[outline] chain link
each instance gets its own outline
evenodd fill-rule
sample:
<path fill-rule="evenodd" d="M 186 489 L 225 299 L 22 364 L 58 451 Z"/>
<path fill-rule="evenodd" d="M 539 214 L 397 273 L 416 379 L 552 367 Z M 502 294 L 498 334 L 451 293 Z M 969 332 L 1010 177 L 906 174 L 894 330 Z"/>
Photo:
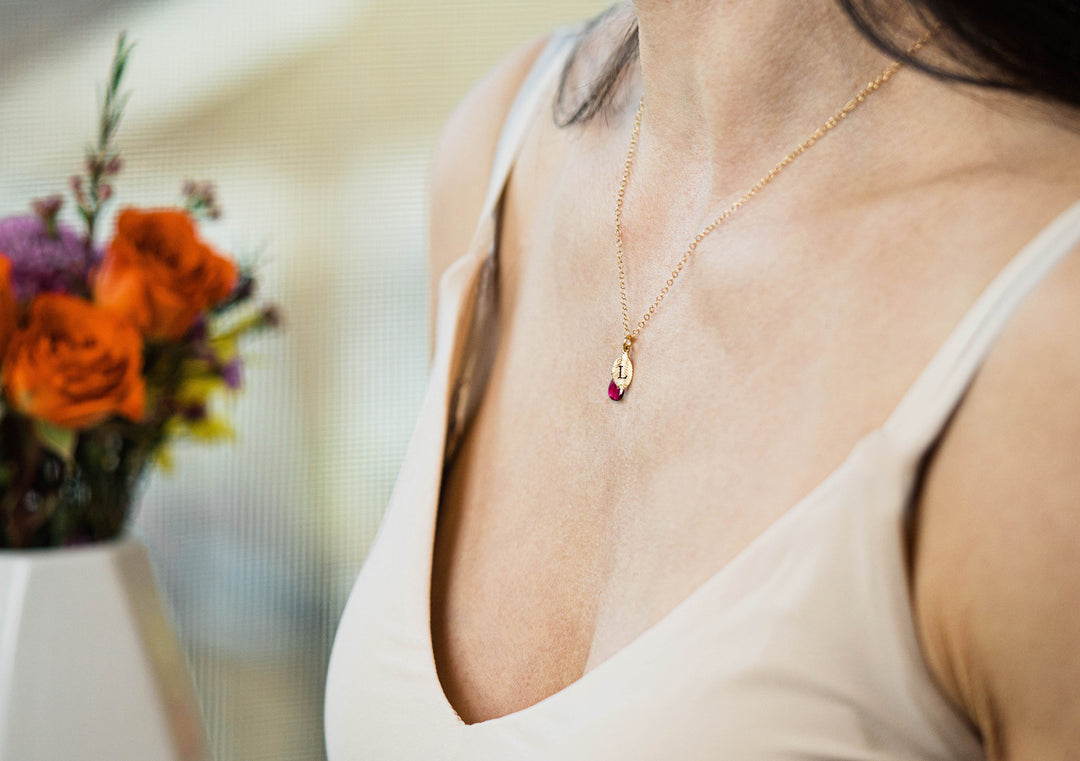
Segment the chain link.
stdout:
<path fill-rule="evenodd" d="M 899 59 L 894 61 L 875 79 L 867 84 L 835 114 L 829 118 L 808 137 L 787 154 L 763 177 L 702 230 L 691 242 L 664 285 L 635 328 L 631 331 L 626 285 L 622 227 L 623 207 L 645 107 L 644 95 L 640 99 L 616 200 L 615 221 L 615 234 L 620 286 L 620 295 L 625 339 L 623 343 L 624 351 L 628 351 L 633 341 L 656 312 L 686 264 L 702 241 L 777 177 L 791 164 L 843 121 L 896 73 L 903 66 Z M 909 58 L 920 50 L 937 30 L 931 30 L 908 49 L 905 57 Z"/>

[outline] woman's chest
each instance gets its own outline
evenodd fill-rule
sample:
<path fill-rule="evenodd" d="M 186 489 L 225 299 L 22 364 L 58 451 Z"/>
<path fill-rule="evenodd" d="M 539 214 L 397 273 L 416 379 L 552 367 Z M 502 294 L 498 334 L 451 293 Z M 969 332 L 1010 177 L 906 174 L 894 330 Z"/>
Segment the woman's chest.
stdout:
<path fill-rule="evenodd" d="M 545 188 L 509 192 L 500 237 L 497 351 L 482 399 L 443 485 L 433 569 L 432 614 L 435 654 L 448 695 L 466 708 L 467 695 L 479 701 L 476 715 L 493 715 L 536 702 L 580 677 L 667 614 L 833 472 L 860 438 L 881 424 L 1012 247 L 1006 238 L 990 248 L 978 244 L 987 234 L 937 220 L 950 234 L 931 238 L 933 199 L 873 226 L 862 225 L 865 208 L 818 219 L 789 205 L 764 203 L 703 242 L 673 284 L 667 281 L 682 252 L 663 224 L 637 226 L 625 251 L 623 290 L 602 191 L 582 192 L 571 174 Z M 611 368 L 625 336 L 622 301 L 632 330 L 662 291 L 665 297 L 633 342 L 634 381 L 620 402 L 608 398 Z M 921 215 L 921 228 L 911 226 L 909 214 Z"/>
<path fill-rule="evenodd" d="M 561 248 L 555 235 L 551 240 L 529 238 L 530 257 L 516 260 L 499 319 L 498 348 L 483 399 L 443 487 L 434 564 L 432 606 L 435 651 L 446 693 L 460 710 L 487 717 L 530 705 L 562 688 L 615 653 L 686 598 L 831 473 L 859 439 L 883 421 L 935 346 L 893 330 L 893 342 L 880 339 L 900 316 L 881 312 L 880 304 L 894 295 L 868 292 L 862 303 L 846 281 L 801 289 L 787 285 L 750 297 L 741 283 L 718 288 L 708 267 L 700 284 L 686 278 L 634 344 L 634 380 L 621 402 L 608 399 L 611 362 L 620 351 L 621 325 L 617 271 L 610 260 L 595 266 Z M 943 334 L 948 326 L 921 314 L 923 324 Z"/>

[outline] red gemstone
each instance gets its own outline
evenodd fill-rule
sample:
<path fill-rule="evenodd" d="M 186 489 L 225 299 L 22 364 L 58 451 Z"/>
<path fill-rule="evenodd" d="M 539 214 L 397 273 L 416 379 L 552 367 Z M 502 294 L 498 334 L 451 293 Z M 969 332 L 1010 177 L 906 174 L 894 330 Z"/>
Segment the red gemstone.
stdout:
<path fill-rule="evenodd" d="M 610 399 L 614 401 L 620 401 L 624 394 L 624 390 L 619 388 L 613 379 L 609 385 L 608 394 Z"/>

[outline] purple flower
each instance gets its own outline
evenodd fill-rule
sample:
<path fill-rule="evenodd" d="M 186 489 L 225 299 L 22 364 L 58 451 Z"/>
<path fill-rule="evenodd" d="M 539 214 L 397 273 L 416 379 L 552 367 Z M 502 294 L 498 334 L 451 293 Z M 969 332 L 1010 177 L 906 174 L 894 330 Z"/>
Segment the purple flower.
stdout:
<path fill-rule="evenodd" d="M 185 340 L 191 341 L 200 344 L 199 351 L 202 358 L 207 358 L 207 355 L 201 352 L 209 352 L 209 348 L 204 346 L 208 336 L 208 326 L 205 317 L 201 316 L 195 320 L 185 336 Z M 208 356 L 213 358 L 212 352 Z"/>
<path fill-rule="evenodd" d="M 101 260 L 102 254 L 97 248 L 87 247 L 82 236 L 69 228 L 58 226 L 58 238 L 50 237 L 41 219 L 36 216 L 19 216 L 0 220 L 0 251 L 12 261 L 12 280 L 17 297 L 25 303 L 41 292 L 86 293 L 89 269 Z"/>
<path fill-rule="evenodd" d="M 237 390 L 241 388 L 243 379 L 243 364 L 241 358 L 236 358 L 226 364 L 222 369 L 222 376 L 228 388 L 232 390 Z"/>

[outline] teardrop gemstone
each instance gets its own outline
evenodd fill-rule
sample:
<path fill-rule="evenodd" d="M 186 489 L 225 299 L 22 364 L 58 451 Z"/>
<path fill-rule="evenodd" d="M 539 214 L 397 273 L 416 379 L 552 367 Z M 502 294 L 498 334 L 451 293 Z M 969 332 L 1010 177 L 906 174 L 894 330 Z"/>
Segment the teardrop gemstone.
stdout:
<path fill-rule="evenodd" d="M 619 401 L 623 398 L 624 390 L 619 388 L 613 379 L 610 383 L 608 391 L 609 398 L 614 401 Z"/>

